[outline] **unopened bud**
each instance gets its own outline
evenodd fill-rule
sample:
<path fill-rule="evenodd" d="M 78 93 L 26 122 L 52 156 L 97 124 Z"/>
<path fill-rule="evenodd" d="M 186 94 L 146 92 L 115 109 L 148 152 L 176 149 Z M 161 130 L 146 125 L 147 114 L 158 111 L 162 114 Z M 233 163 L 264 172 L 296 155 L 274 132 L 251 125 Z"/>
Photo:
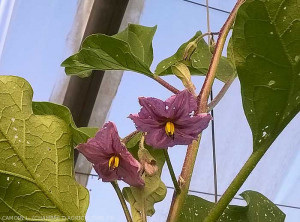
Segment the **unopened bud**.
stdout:
<path fill-rule="evenodd" d="M 216 43 L 213 38 L 211 38 L 209 44 L 209 51 L 212 53 L 210 54 L 214 54 L 216 47 Z"/>
<path fill-rule="evenodd" d="M 191 41 L 193 42 L 189 42 L 185 49 L 183 56 L 183 60 L 187 61 L 190 60 L 191 55 L 194 53 L 197 47 L 197 45 L 196 41 Z"/>
<path fill-rule="evenodd" d="M 191 75 L 188 67 L 183 63 L 178 63 L 171 67 L 173 72 L 182 82 L 185 87 L 192 93 L 194 92 L 195 88 L 195 87 L 191 80 Z"/>
<path fill-rule="evenodd" d="M 145 162 L 144 165 L 144 169 L 147 175 L 151 176 L 155 175 L 158 171 L 158 167 L 156 163 L 156 161 L 152 161 L 149 163 Z"/>
<path fill-rule="evenodd" d="M 147 175 L 151 176 L 155 175 L 158 171 L 157 161 L 155 159 L 149 152 L 148 150 L 144 148 L 145 149 L 139 149 L 138 154 L 138 155 L 140 162 L 144 169 Z"/>

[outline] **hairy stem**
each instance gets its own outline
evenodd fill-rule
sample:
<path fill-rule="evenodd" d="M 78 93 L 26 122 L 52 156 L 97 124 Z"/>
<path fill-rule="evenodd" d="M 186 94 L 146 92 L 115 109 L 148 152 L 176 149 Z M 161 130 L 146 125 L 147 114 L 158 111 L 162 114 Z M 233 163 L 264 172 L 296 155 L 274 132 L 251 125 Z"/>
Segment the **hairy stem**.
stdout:
<path fill-rule="evenodd" d="M 180 188 L 182 193 L 178 193 L 174 192 L 172 201 L 167 221 L 170 222 L 176 222 L 178 219 L 186 196 L 188 192 L 189 187 L 192 175 L 197 154 L 199 147 L 200 139 L 201 135 L 200 135 L 198 140 L 194 140 L 191 145 L 188 146 L 188 148 L 181 174 L 180 179 L 181 177 L 181 182 L 179 179 Z"/>
<path fill-rule="evenodd" d="M 228 34 L 235 19 L 236 14 L 239 8 L 245 0 L 240 0 L 242 1 L 238 1 L 225 23 L 220 31 L 218 40 L 216 44 L 216 48 L 210 65 L 209 70 L 202 88 L 197 100 L 198 106 L 197 113 L 207 113 L 207 103 L 215 76 L 225 42 Z M 193 142 L 188 148 L 186 156 L 184 162 L 180 178 L 183 182 L 181 188 L 181 193 L 179 194 L 174 193 L 171 206 L 168 217 L 167 221 L 172 222 L 177 222 L 188 191 L 195 163 L 196 157 L 198 152 L 200 141 L 200 136 L 197 141 L 193 141 Z"/>
<path fill-rule="evenodd" d="M 263 148 L 256 151 L 251 154 L 251 155 L 238 174 L 232 182 L 228 188 L 222 196 L 219 201 L 211 211 L 210 211 L 209 215 L 205 218 L 204 222 L 213 222 L 217 221 L 236 194 L 255 167 L 268 149 L 269 146 L 265 147 L 267 148 Z"/>
<path fill-rule="evenodd" d="M 173 86 L 171 85 L 167 82 L 161 78 L 157 75 L 153 75 L 152 79 L 153 79 L 169 90 L 175 94 L 177 94 L 181 91 L 179 90 Z"/>
<path fill-rule="evenodd" d="M 142 222 L 147 222 L 147 218 L 146 207 L 146 200 L 144 187 L 142 188 L 141 188 L 143 192 L 142 193 L 142 198 L 141 196 L 142 200 L 142 204 L 143 203 L 141 211 Z M 145 182 L 145 172 L 142 176 L 142 177 Z"/>
<path fill-rule="evenodd" d="M 235 19 L 236 14 L 239 8 L 243 3 L 246 0 L 239 0 L 236 4 L 225 23 L 221 29 L 220 32 L 218 40 L 216 44 L 216 48 L 212 58 L 208 73 L 207 74 L 206 78 L 199 95 L 198 98 L 198 111 L 201 112 L 206 112 L 207 110 L 207 103 L 210 93 L 215 77 L 217 69 L 222 53 L 225 43 L 228 34 Z"/>
<path fill-rule="evenodd" d="M 230 88 L 231 85 L 234 81 L 236 77 L 236 75 L 233 76 L 227 81 L 222 88 L 215 98 L 208 104 L 207 112 L 210 112 L 220 101 L 224 96 L 229 88 Z"/>
<path fill-rule="evenodd" d="M 209 36 L 210 39 L 210 36 L 217 35 L 219 35 L 219 32 L 210 32 L 210 29 L 208 32 L 203 34 L 195 39 L 195 40 L 197 43 L 206 36 Z"/>
<path fill-rule="evenodd" d="M 175 175 L 170 159 L 167 149 L 163 149 L 166 161 L 171 177 L 171 178 L 173 182 L 176 193 L 178 193 L 178 195 L 181 191 Z"/>
<path fill-rule="evenodd" d="M 118 185 L 117 181 L 115 181 L 111 182 L 111 183 L 115 190 L 119 199 L 125 215 L 127 220 L 127 222 L 133 222 L 129 211 L 124 198 L 122 193 Z"/>
<path fill-rule="evenodd" d="M 146 203 L 145 190 L 143 186 L 142 188 L 140 188 L 142 192 L 142 198 L 141 196 L 142 201 L 142 205 L 141 214 L 142 222 L 147 222 L 147 216 L 146 207 Z M 145 139 L 145 138 L 144 134 L 143 134 L 140 140 L 139 146 L 139 150 L 145 149 L 144 145 Z M 145 171 L 142 175 L 142 178 L 145 182 Z"/>

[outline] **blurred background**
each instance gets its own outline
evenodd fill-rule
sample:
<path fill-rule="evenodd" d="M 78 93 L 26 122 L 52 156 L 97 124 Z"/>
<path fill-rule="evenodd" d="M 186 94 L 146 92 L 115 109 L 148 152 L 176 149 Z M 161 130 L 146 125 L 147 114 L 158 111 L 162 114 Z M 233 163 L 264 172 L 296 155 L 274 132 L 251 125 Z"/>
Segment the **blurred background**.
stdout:
<path fill-rule="evenodd" d="M 91 126 L 100 127 L 108 120 L 115 122 L 118 128 L 120 136 L 123 137 L 135 130 L 134 124 L 126 117 L 132 113 L 137 113 L 140 108 L 137 98 L 142 95 L 165 99 L 173 95 L 154 81 L 140 74 L 119 71 L 95 72 L 88 78 L 67 77 L 60 65 L 62 61 L 79 49 L 81 41 L 88 35 L 94 33 L 101 33 L 112 35 L 126 28 L 128 23 L 136 23 L 147 26 L 159 26 L 153 41 L 154 57 L 152 72 L 160 61 L 174 54 L 179 46 L 193 36 L 199 30 L 207 32 L 205 0 L 55 0 L 47 1 L 25 0 L 0 0 L 0 75 L 14 75 L 24 77 L 34 87 L 34 101 L 49 101 L 63 104 L 69 107 L 78 126 Z M 300 221 L 300 194 L 299 190 L 300 180 L 300 155 L 299 151 L 300 141 L 299 114 L 286 128 L 274 143 L 245 183 L 239 192 L 254 190 L 263 194 L 280 207 L 287 216 L 286 222 Z M 238 78 L 236 79 L 226 95 L 214 110 L 215 134 L 214 140 L 216 145 L 218 194 L 222 194 L 252 152 L 252 135 L 243 111 Z M 75 159 L 76 179 L 90 190 L 90 205 L 87 215 L 87 221 L 126 221 L 121 207 L 111 184 L 100 182 L 89 164 L 81 155 L 76 154 Z M 212 130 L 210 126 L 203 134 L 195 169 L 190 188 L 190 192 L 211 201 L 214 201 L 214 184 L 212 154 Z M 229 14 L 236 0 L 210 0 L 210 15 L 211 31 L 218 32 Z M 158 222 L 166 220 L 173 192 L 173 185 L 166 166 L 163 170 L 162 179 L 168 188 L 166 199 L 155 205 L 156 213 L 148 220 Z M 168 149 L 177 176 L 179 176 L 186 151 L 184 145 Z M 181 82 L 173 76 L 163 78 L 178 88 L 183 89 Z M 203 84 L 204 77 L 192 77 L 198 92 Z M 224 84 L 216 79 L 213 89 L 215 96 Z M 233 204 L 245 205 L 238 195 Z M 120 186 L 126 186 L 121 181 Z"/>

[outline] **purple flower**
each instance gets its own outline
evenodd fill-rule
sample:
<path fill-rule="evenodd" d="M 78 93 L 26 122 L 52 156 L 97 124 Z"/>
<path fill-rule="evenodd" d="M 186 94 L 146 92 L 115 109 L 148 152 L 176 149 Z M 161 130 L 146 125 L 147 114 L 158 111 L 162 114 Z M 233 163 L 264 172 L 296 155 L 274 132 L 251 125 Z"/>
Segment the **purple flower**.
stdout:
<path fill-rule="evenodd" d="M 172 147 L 175 145 L 189 145 L 194 140 L 198 138 L 199 133 L 205 129 L 212 118 L 209 114 L 205 113 L 197 115 L 191 114 L 197 109 L 197 103 L 195 97 L 186 90 L 184 90 L 178 94 L 170 97 L 165 102 L 155 98 L 150 98 L 140 97 L 139 102 L 142 107 L 141 110 L 138 114 L 132 114 L 129 116 L 135 123 L 137 130 L 147 132 L 145 139 L 147 144 L 157 148 L 165 148 Z"/>
<path fill-rule="evenodd" d="M 144 185 L 144 181 L 142 179 L 140 175 L 141 166 L 139 162 L 130 154 L 125 146 L 121 142 L 115 124 L 111 122 L 107 122 L 97 133 L 94 138 L 89 139 L 87 143 L 79 144 L 77 148 L 89 161 L 93 163 L 94 168 L 103 182 L 111 182 L 117 180 L 122 180 L 132 186 L 138 187 Z"/>

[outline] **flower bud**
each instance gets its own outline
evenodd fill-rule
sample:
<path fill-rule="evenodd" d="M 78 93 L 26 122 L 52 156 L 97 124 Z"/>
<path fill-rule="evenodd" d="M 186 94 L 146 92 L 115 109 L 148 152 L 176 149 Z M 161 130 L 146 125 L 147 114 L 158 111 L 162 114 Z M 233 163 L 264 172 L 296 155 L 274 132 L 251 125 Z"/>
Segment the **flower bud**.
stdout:
<path fill-rule="evenodd" d="M 155 159 L 149 152 L 148 150 L 144 148 L 145 149 L 139 149 L 138 154 L 138 155 L 140 162 L 144 169 L 147 175 L 151 176 L 155 175 L 158 171 L 157 161 Z"/>
<path fill-rule="evenodd" d="M 212 53 L 210 54 L 214 54 L 216 47 L 216 43 L 213 38 L 211 38 L 209 44 L 209 51 Z"/>
<path fill-rule="evenodd" d="M 191 80 L 191 75 L 188 67 L 183 63 L 178 63 L 171 67 L 173 72 L 182 82 L 185 87 L 192 93 L 194 92 L 195 88 L 195 87 Z"/>
<path fill-rule="evenodd" d="M 197 47 L 197 42 L 195 41 L 191 41 L 193 42 L 189 42 L 185 49 L 183 56 L 183 60 L 188 61 L 186 60 L 190 60 L 191 55 L 194 53 Z"/>

